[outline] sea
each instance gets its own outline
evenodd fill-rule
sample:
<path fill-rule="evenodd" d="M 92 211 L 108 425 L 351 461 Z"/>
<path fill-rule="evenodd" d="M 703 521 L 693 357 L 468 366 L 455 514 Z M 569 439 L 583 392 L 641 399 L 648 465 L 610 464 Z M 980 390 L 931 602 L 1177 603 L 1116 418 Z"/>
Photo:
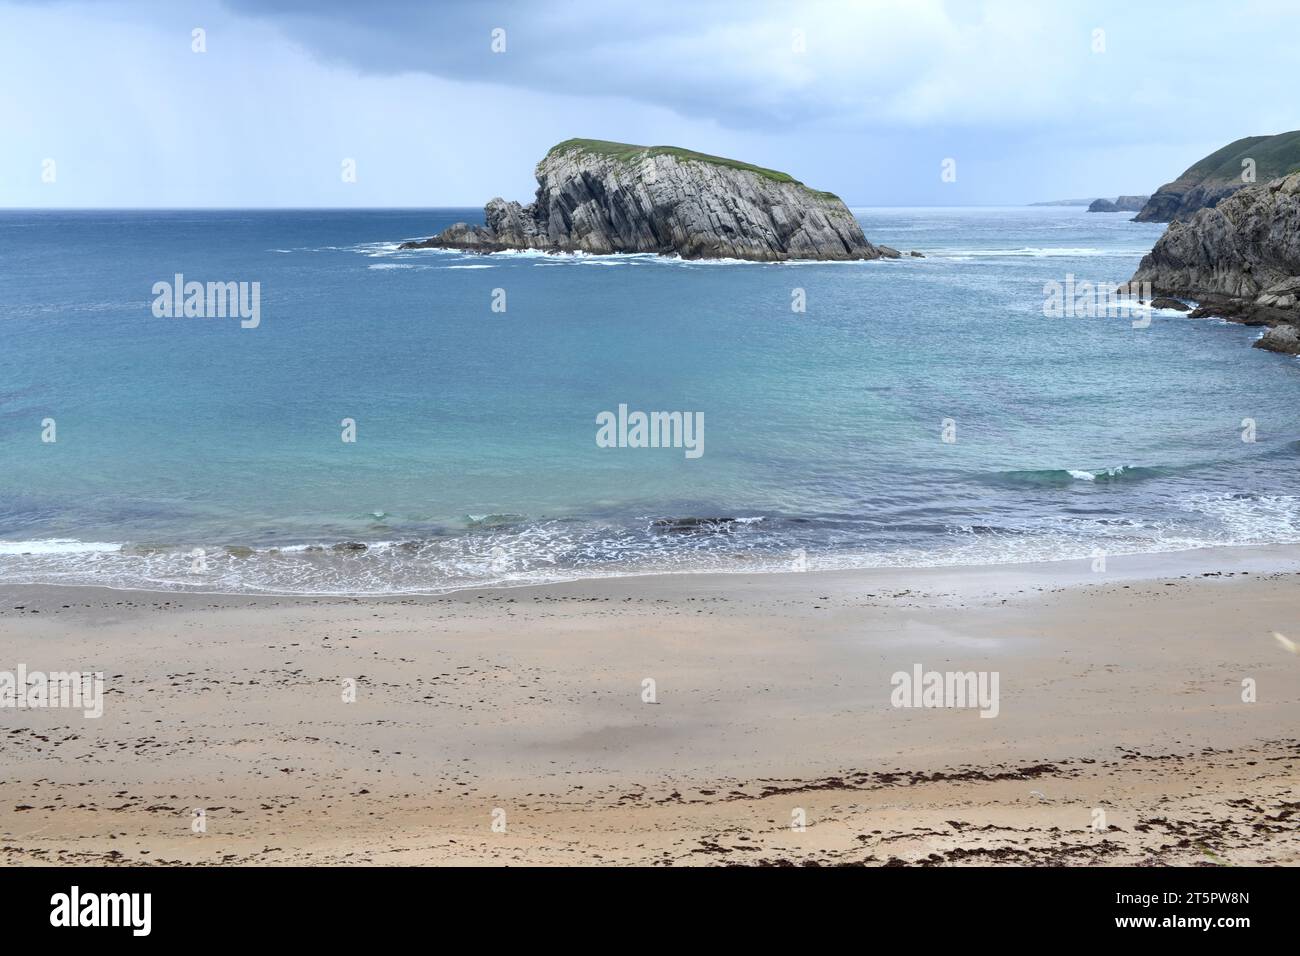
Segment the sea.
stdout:
<path fill-rule="evenodd" d="M 459 220 L 482 222 L 481 209 L 326 210 L 0 211 L 0 583 L 55 583 L 218 593 L 407 594 L 650 573 L 756 572 L 1111 560 L 1205 547 L 1300 543 L 1300 364 L 1251 347 L 1261 330 L 1159 309 L 1145 314 L 1059 315 L 1046 308 L 1051 284 L 1125 282 L 1164 228 L 1072 207 L 854 209 L 869 240 L 925 256 L 864 262 L 763 264 L 632 255 L 469 254 L 397 248 Z M 239 283 L 257 317 L 173 314 L 175 276 L 187 283 Z M 643 447 L 635 432 L 600 441 L 601 422 L 634 422 L 636 413 L 664 412 L 661 447 Z M 673 421 L 700 425 L 689 448 Z"/>

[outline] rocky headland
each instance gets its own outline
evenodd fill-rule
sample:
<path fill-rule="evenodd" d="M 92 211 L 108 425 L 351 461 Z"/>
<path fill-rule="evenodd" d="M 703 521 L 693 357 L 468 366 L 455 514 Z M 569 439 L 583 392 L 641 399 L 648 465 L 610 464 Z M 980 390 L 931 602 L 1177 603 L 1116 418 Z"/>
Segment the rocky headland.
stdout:
<path fill-rule="evenodd" d="M 1300 354 L 1300 171 L 1268 182 L 1244 187 L 1211 208 L 1203 208 L 1185 221 L 1174 221 L 1141 262 L 1125 291 L 1137 292 L 1140 283 L 1149 283 L 1153 294 L 1191 299 L 1200 305 L 1190 313 L 1192 317 L 1217 316 L 1250 325 L 1270 327 L 1255 347 L 1291 354 Z"/>
<path fill-rule="evenodd" d="M 1201 209 L 1214 207 L 1228 197 L 1251 184 L 1262 184 L 1300 169 L 1300 130 L 1280 134 L 1247 137 L 1231 143 L 1194 164 L 1172 182 L 1160 187 L 1145 204 L 1134 220 L 1141 222 L 1169 222 L 1189 218 Z"/>
<path fill-rule="evenodd" d="M 1129 195 L 1117 197 L 1114 201 L 1102 198 L 1094 200 L 1088 207 L 1088 212 L 1137 212 L 1141 210 L 1148 200 L 1148 196 Z"/>
<path fill-rule="evenodd" d="M 786 173 L 674 147 L 647 147 L 603 141 L 574 139 L 555 145 L 535 168 L 538 185 L 534 201 L 526 206 L 496 197 L 485 205 L 485 225 L 458 223 L 427 240 L 403 243 L 402 248 L 447 248 L 486 253 L 532 249 L 555 253 L 656 253 L 687 258 L 731 258 L 756 261 L 809 260 L 863 260 L 900 257 L 898 251 L 870 243 L 850 211 L 836 195 L 811 189 Z"/>

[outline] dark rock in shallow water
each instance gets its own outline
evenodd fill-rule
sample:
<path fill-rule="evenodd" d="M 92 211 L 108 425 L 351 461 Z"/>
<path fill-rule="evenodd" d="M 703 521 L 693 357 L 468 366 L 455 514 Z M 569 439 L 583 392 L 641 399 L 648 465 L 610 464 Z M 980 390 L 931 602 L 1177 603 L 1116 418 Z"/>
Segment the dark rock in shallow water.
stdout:
<path fill-rule="evenodd" d="M 1202 209 L 1189 219 L 1172 223 L 1140 265 L 1129 284 L 1148 283 L 1154 293 L 1196 300 L 1199 304 L 1190 317 L 1216 316 L 1249 325 L 1267 325 L 1275 328 L 1257 343 L 1261 348 L 1290 352 L 1291 334 L 1278 328 L 1300 326 L 1300 171 L 1270 182 L 1242 188 L 1213 208 Z"/>
<path fill-rule="evenodd" d="M 1267 317 L 1259 314 L 1253 307 L 1253 303 L 1247 299 L 1209 295 L 1204 297 L 1199 305 L 1188 313 L 1189 317 L 1194 319 L 1209 318 L 1218 318 L 1246 326 L 1266 326 L 1270 324 Z"/>
<path fill-rule="evenodd" d="M 1157 309 L 1169 309 L 1184 312 L 1190 312 L 1192 307 L 1177 299 L 1166 297 L 1157 297 L 1151 301 L 1151 307 Z"/>
<path fill-rule="evenodd" d="M 800 259 L 847 260 L 880 258 L 881 252 L 866 239 L 854 216 L 837 196 L 811 189 L 781 172 L 673 147 L 645 147 L 591 140 L 569 140 L 554 147 L 535 169 L 539 185 L 534 202 L 526 206 L 494 197 L 485 208 L 485 226 L 457 223 L 428 240 L 403 243 L 401 248 L 447 248 L 490 253 L 513 249 L 535 249 L 547 252 L 628 253 L 659 253 L 689 258 L 731 258 L 762 261 Z"/>
<path fill-rule="evenodd" d="M 876 248 L 881 257 L 892 259 L 898 259 L 902 258 L 902 254 L 898 250 L 888 246 L 882 245 L 878 245 Z"/>
<path fill-rule="evenodd" d="M 1294 325 L 1279 325 L 1271 328 L 1258 340 L 1254 343 L 1254 347 L 1266 350 L 1293 355 L 1300 354 L 1300 335 Z"/>
<path fill-rule="evenodd" d="M 354 552 L 367 550 L 367 545 L 359 542 L 343 542 L 334 545 L 332 550 L 337 552 L 348 551 Z"/>
<path fill-rule="evenodd" d="M 468 251 L 485 252 L 505 251 L 511 247 L 502 242 L 495 234 L 481 226 L 458 223 L 443 231 L 439 236 L 445 243 Z M 402 249 L 427 247 L 432 244 L 432 240 L 424 242 L 407 242 L 400 245 Z"/>
<path fill-rule="evenodd" d="M 729 532 L 734 530 L 739 519 L 732 517 L 681 517 L 654 519 L 651 523 L 651 527 L 654 531 L 663 533 L 714 532 Z"/>

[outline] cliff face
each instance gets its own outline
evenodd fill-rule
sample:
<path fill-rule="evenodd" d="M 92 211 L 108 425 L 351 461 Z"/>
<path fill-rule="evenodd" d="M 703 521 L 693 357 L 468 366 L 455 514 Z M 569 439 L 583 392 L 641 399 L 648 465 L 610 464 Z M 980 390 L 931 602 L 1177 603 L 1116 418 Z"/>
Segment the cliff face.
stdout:
<path fill-rule="evenodd" d="M 876 259 L 884 253 L 868 241 L 844 203 L 832 194 L 814 191 L 783 173 L 670 147 L 643 147 L 599 141 L 571 140 L 554 147 L 536 168 L 538 187 L 534 201 L 526 206 L 496 198 L 485 206 L 485 226 L 458 223 L 424 242 L 404 244 L 404 248 L 453 248 L 487 252 L 516 249 L 605 254 L 635 252 L 674 254 L 687 258 L 731 258 L 765 261 L 792 259 Z"/>
<path fill-rule="evenodd" d="M 1140 222 L 1171 222 L 1189 217 L 1200 209 L 1213 207 L 1245 185 L 1244 183 L 1187 183 L 1178 181 L 1161 187 L 1145 204 L 1133 221 Z"/>
<path fill-rule="evenodd" d="M 1093 201 L 1088 208 L 1088 212 L 1108 212 L 1129 211 L 1136 212 L 1142 209 L 1150 197 L 1133 195 L 1121 195 L 1113 202 L 1104 198 Z"/>
<path fill-rule="evenodd" d="M 1202 304 L 1192 315 L 1215 315 L 1271 328 L 1256 345 L 1261 348 L 1298 353 L 1297 329 L 1300 325 L 1300 171 L 1283 178 L 1243 188 L 1211 208 L 1200 210 L 1187 221 L 1173 222 L 1142 261 L 1131 282 L 1149 282 L 1154 293 L 1196 299 Z"/>
<path fill-rule="evenodd" d="M 1300 130 L 1270 136 L 1256 136 L 1240 139 L 1207 156 L 1182 173 L 1176 180 L 1161 187 L 1148 200 L 1134 220 L 1141 222 L 1169 222 L 1188 218 L 1203 208 L 1212 208 L 1225 199 L 1250 184 L 1242 178 L 1247 168 L 1253 169 L 1255 183 L 1263 183 L 1295 171 L 1300 164 Z"/>

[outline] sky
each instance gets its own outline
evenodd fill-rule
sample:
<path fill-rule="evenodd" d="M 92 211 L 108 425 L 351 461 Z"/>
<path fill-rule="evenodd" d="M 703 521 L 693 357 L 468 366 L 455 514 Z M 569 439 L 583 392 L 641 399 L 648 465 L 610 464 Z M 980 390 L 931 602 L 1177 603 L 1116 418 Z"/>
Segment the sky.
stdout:
<path fill-rule="evenodd" d="M 1046 200 L 1150 193 L 1198 159 L 1238 137 L 1300 129 L 1295 73 L 1300 57 L 1300 3 L 1284 0 L 1126 2 L 1054 0 L 715 0 L 569 0 L 408 2 L 404 0 L 0 0 L 0 207 L 379 207 L 480 206 L 494 195 L 528 202 L 534 192 L 533 167 L 550 146 L 571 136 L 680 146 L 780 169 L 855 206 L 1013 205 Z"/>

